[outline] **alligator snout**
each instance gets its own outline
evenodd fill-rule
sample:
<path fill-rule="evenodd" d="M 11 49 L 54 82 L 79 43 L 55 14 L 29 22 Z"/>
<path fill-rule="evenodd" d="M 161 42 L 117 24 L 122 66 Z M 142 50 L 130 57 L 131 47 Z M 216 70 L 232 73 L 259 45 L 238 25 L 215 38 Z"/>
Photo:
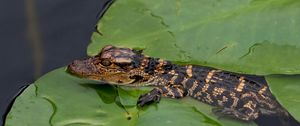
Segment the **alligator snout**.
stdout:
<path fill-rule="evenodd" d="M 68 72 L 75 75 L 80 76 L 78 77 L 83 77 L 96 74 L 97 72 L 98 74 L 98 71 L 96 67 L 92 62 L 92 59 L 90 58 L 82 60 L 75 60 L 71 63 L 69 64 L 67 68 L 67 72 Z"/>

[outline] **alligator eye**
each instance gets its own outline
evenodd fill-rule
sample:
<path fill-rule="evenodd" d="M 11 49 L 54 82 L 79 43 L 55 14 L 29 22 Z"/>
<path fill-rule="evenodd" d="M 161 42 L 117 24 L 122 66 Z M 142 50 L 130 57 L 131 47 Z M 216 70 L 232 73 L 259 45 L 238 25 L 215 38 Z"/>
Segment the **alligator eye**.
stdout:
<path fill-rule="evenodd" d="M 107 59 L 105 59 L 101 61 L 101 64 L 104 66 L 110 66 L 112 63 Z"/>

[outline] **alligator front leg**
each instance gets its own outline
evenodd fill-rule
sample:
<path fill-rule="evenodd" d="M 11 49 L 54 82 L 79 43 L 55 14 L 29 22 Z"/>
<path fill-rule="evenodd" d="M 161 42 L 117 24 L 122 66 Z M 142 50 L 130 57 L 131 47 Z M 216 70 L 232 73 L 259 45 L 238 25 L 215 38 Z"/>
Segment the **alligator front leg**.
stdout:
<path fill-rule="evenodd" d="M 178 85 L 173 85 L 171 86 L 164 86 L 159 88 L 155 88 L 148 93 L 145 94 L 140 96 L 138 101 L 137 104 L 139 107 L 143 107 L 144 105 L 149 104 L 155 102 L 159 102 L 162 95 L 163 97 L 176 98 L 181 98 L 185 96 L 186 96 L 186 92 L 183 88 L 182 86 Z"/>

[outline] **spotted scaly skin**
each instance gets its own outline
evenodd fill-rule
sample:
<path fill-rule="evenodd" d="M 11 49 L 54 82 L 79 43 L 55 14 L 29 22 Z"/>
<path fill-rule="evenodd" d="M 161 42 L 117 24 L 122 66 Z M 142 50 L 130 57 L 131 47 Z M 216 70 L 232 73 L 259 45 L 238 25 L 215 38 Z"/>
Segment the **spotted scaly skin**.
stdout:
<path fill-rule="evenodd" d="M 213 106 L 218 106 L 213 111 L 213 112 L 242 120 L 248 121 L 256 119 L 261 115 L 277 115 L 279 114 L 289 116 L 288 112 L 279 104 L 271 93 L 266 83 L 260 83 L 244 75 L 203 66 L 191 65 L 181 66 L 158 58 L 154 58 L 143 55 L 141 51 L 128 48 L 120 48 L 108 45 L 109 46 L 104 47 L 98 55 L 82 60 L 76 60 L 68 66 L 68 71 L 71 73 L 81 77 L 117 85 L 136 86 L 154 86 L 155 88 L 148 93 L 141 96 L 140 97 L 137 103 L 138 106 L 143 106 L 150 103 L 159 101 L 161 96 L 171 98 L 181 98 L 188 96 Z"/>

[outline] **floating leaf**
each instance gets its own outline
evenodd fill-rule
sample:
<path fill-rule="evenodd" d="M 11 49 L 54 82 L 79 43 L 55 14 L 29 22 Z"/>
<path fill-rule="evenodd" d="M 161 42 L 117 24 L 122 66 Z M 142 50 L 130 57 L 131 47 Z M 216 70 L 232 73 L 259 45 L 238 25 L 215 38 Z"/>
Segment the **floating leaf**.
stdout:
<path fill-rule="evenodd" d="M 35 85 L 31 85 L 17 98 L 8 115 L 7 114 L 5 126 L 51 126 L 49 121 L 51 118 L 52 113 L 54 113 L 54 111 L 52 105 L 48 100 L 41 97 L 37 97 L 36 93 L 37 87 L 36 89 Z"/>
<path fill-rule="evenodd" d="M 98 30 L 101 34 L 95 32 L 92 36 L 92 42 L 89 46 L 88 51 L 88 55 L 94 55 L 98 53 L 103 46 L 109 44 L 126 47 L 139 48 L 144 48 L 146 54 L 154 57 L 158 57 L 179 63 L 205 65 L 231 71 L 264 75 L 271 74 L 300 74 L 300 35 L 300 0 L 231 0 L 227 1 L 213 0 L 116 0 L 108 10 L 98 24 Z"/>

